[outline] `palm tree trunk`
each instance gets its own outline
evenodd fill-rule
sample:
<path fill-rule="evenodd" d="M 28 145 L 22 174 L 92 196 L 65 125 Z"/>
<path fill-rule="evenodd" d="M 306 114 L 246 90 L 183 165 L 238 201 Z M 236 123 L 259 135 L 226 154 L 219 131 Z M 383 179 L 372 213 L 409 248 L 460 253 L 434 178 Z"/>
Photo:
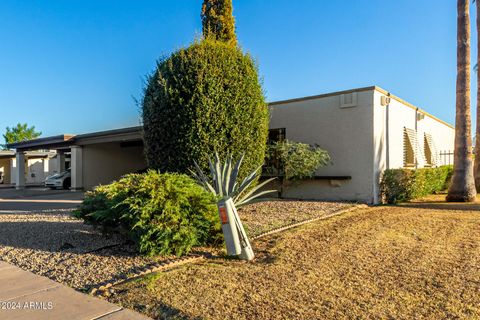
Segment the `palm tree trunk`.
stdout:
<path fill-rule="evenodd" d="M 469 0 L 457 0 L 457 70 L 456 93 L 456 116 L 455 139 L 454 164 L 454 170 L 452 180 L 446 200 L 450 202 L 470 202 L 475 201 L 476 196 L 476 192 L 473 174 L 473 168 L 471 130 L 470 91 L 470 33 Z"/>
<path fill-rule="evenodd" d="M 477 192 L 480 192 L 480 71 L 478 68 L 480 68 L 480 40 L 477 40 L 477 47 L 478 51 L 477 56 L 477 107 L 476 125 L 475 144 L 475 153 L 474 170 L 475 184 Z M 477 14 L 476 21 L 477 32 L 477 36 L 480 36 L 480 0 L 476 0 L 476 10 Z"/>

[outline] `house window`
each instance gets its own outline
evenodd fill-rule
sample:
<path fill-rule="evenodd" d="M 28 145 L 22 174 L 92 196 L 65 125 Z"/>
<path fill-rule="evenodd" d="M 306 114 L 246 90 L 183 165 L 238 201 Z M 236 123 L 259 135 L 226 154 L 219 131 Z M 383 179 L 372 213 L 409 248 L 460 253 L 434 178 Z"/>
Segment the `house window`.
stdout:
<path fill-rule="evenodd" d="M 405 128 L 404 126 L 404 144 L 403 142 L 404 150 L 404 167 L 415 167 L 417 162 L 417 142 L 416 131 L 411 129 Z"/>
<path fill-rule="evenodd" d="M 436 154 L 437 156 L 436 148 L 434 143 L 433 138 L 430 134 L 425 133 L 424 136 L 424 146 L 425 154 L 426 166 L 435 166 L 436 164 Z"/>
<path fill-rule="evenodd" d="M 268 139 L 268 143 L 269 145 L 274 143 L 277 142 L 281 142 L 285 140 L 286 138 L 286 133 L 285 135 L 286 129 L 284 128 L 278 128 L 276 129 L 270 129 L 269 132 Z"/>
<path fill-rule="evenodd" d="M 274 154 L 269 154 L 266 159 L 265 164 L 263 168 L 263 174 L 267 176 L 283 176 L 283 169 L 278 155 Z M 277 142 L 282 142 L 286 140 L 286 128 L 279 128 L 275 129 L 269 129 L 268 143 L 267 141 L 268 146 L 272 145 Z"/>

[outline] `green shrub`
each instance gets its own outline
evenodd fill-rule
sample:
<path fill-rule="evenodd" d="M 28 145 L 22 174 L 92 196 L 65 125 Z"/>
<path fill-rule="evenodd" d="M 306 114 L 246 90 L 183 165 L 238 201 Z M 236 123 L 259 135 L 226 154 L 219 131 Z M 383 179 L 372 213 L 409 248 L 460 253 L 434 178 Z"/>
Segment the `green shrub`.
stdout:
<path fill-rule="evenodd" d="M 87 191 L 84 200 L 78 209 L 74 211 L 73 215 L 78 218 L 82 219 L 87 223 L 95 226 L 99 228 L 104 232 L 129 232 L 129 221 L 121 217 L 128 211 L 128 207 L 123 201 L 130 197 L 134 197 L 141 181 L 147 174 L 129 174 L 110 184 L 97 186 L 93 191 Z M 153 174 L 148 172 L 148 175 Z"/>
<path fill-rule="evenodd" d="M 325 166 L 330 162 L 330 158 L 328 152 L 316 146 L 312 146 L 304 143 L 293 142 L 286 140 L 287 141 L 276 142 L 268 146 L 267 153 L 267 166 L 266 170 L 267 174 L 281 176 L 286 180 L 299 180 L 312 177 L 318 168 Z"/>
<path fill-rule="evenodd" d="M 203 36 L 209 39 L 214 39 L 226 42 L 232 45 L 236 45 L 237 41 L 235 31 L 235 20 L 233 16 L 233 11 L 232 0 L 203 0 L 201 15 Z"/>
<path fill-rule="evenodd" d="M 169 57 L 158 62 L 157 68 L 148 80 L 142 103 L 142 113 L 144 132 L 145 154 L 150 167 L 165 172 L 188 173 L 196 161 L 204 171 L 209 170 L 207 157 L 217 151 L 223 159 L 229 154 L 235 157 L 245 154 L 239 178 L 242 179 L 263 163 L 268 132 L 268 110 L 259 80 L 255 63 L 249 55 L 244 55 L 240 48 L 218 41 L 204 40 L 174 53 Z"/>
<path fill-rule="evenodd" d="M 79 209 L 74 212 L 75 217 L 83 219 L 87 223 L 100 227 L 104 231 L 116 231 L 124 233 L 137 244 L 140 252 L 149 255 L 165 255 L 172 254 L 181 255 L 189 252 L 193 246 L 217 243 L 221 240 L 221 229 L 214 197 L 200 186 L 191 178 L 182 174 L 166 173 L 161 175 L 158 171 L 151 170 L 143 174 L 130 174 L 111 184 L 97 187 L 92 191 L 87 193 L 84 201 Z"/>
<path fill-rule="evenodd" d="M 395 203 L 407 201 L 418 198 L 447 189 L 453 170 L 453 166 L 443 166 L 435 168 L 423 168 L 414 170 L 408 169 L 389 169 L 384 171 L 380 186 L 380 190 L 383 202 L 392 204 Z"/>

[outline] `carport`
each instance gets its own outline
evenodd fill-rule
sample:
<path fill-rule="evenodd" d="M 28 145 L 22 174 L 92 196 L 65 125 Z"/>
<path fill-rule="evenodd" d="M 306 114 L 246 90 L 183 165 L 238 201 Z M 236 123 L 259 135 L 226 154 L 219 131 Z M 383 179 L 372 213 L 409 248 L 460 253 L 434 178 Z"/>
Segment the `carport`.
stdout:
<path fill-rule="evenodd" d="M 40 156 L 45 156 L 46 152 L 43 150 L 55 150 L 58 158 L 56 171 L 61 173 L 65 168 L 65 157 L 64 153 L 69 150 L 69 142 L 73 139 L 74 135 L 60 135 L 56 136 L 35 139 L 16 143 L 8 144 L 8 148 L 16 149 L 15 156 L 15 166 L 12 170 L 12 174 L 16 177 L 15 185 L 17 189 L 24 189 L 26 185 L 26 171 L 25 164 L 27 159 L 36 153 Z"/>
<path fill-rule="evenodd" d="M 18 162 L 16 151 L 10 150 L 2 150 L 0 153 L 0 170 L 2 177 L 3 186 L 7 187 L 16 184 L 19 176 L 24 185 L 28 184 L 31 185 L 38 185 L 44 180 L 47 175 L 51 174 L 52 169 L 50 166 L 52 158 L 56 156 L 56 152 L 46 151 L 27 151 L 23 152 L 20 158 L 24 161 Z M 23 170 L 23 175 L 19 175 L 20 170 Z M 16 163 L 21 163 L 19 168 Z"/>
<path fill-rule="evenodd" d="M 24 164 L 25 155 L 27 151 L 36 150 L 55 150 L 59 159 L 57 163 L 59 172 L 65 171 L 65 154 L 70 152 L 71 162 L 71 190 L 88 190 L 99 184 L 107 184 L 125 174 L 145 169 L 147 165 L 143 153 L 142 127 L 134 127 L 77 135 L 61 135 L 31 140 L 7 145 L 11 148 L 16 149 L 16 155 L 17 163 Z M 26 169 L 18 165 L 15 169 L 22 179 L 17 179 L 16 188 L 21 189 L 25 187 L 25 175 L 20 173 Z"/>
<path fill-rule="evenodd" d="M 6 185 L 11 184 L 11 160 L 15 158 L 15 152 L 10 150 L 3 150 L 1 151 L 0 152 L 0 172 L 1 178 L 0 180 Z"/>

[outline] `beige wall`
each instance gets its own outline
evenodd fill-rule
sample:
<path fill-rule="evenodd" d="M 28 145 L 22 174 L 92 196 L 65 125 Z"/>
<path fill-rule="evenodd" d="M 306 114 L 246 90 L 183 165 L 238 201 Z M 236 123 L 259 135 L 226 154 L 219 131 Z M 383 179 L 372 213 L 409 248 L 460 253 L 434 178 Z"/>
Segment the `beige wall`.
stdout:
<path fill-rule="evenodd" d="M 292 141 L 315 144 L 328 151 L 332 159 L 332 164 L 317 171 L 317 175 L 324 176 L 352 176 L 351 181 L 338 181 L 331 183 L 327 181 L 313 181 L 303 182 L 287 189 L 283 196 L 287 197 L 309 199 L 348 200 L 367 202 L 373 202 L 373 88 L 372 90 L 357 92 L 357 104 L 352 107 L 341 107 L 341 95 L 334 95 L 311 99 L 276 104 L 271 106 L 271 115 L 270 128 L 286 128 L 286 138 Z"/>
<path fill-rule="evenodd" d="M 11 178 L 11 163 L 10 165 L 11 159 L 0 159 L 0 171 L 1 173 L 2 171 L 4 184 L 10 184 Z"/>
<path fill-rule="evenodd" d="M 146 169 L 147 165 L 143 155 L 143 147 L 128 147 L 122 148 L 118 142 L 114 143 L 110 143 L 92 144 L 83 146 L 83 185 L 86 190 L 90 189 L 100 184 L 107 184 L 125 174 L 135 172 L 142 169 Z"/>

